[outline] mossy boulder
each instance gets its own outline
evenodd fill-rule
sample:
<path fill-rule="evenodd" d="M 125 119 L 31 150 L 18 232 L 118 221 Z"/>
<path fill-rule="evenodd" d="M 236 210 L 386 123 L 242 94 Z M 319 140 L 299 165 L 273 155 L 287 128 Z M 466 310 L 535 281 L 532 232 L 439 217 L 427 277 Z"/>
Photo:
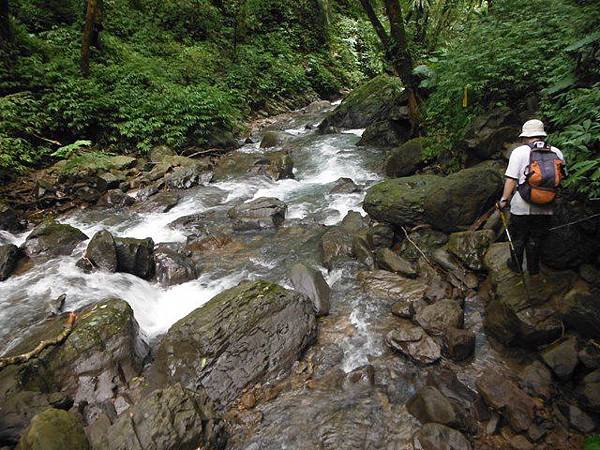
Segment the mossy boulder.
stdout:
<path fill-rule="evenodd" d="M 426 150 L 428 142 L 428 138 L 421 137 L 412 139 L 396 148 L 391 150 L 387 159 L 385 169 L 386 176 L 391 177 L 403 177 L 412 175 L 424 166 L 427 160 Z"/>
<path fill-rule="evenodd" d="M 442 231 L 456 231 L 473 223 L 497 199 L 502 187 L 502 178 L 496 169 L 485 166 L 479 166 L 463 170 L 446 177 L 433 175 L 416 175 L 409 177 L 387 179 L 369 189 L 363 203 L 364 210 L 375 220 L 388 223 L 398 227 L 427 223 Z"/>
<path fill-rule="evenodd" d="M 483 258 L 489 247 L 495 239 L 495 233 L 491 230 L 480 230 L 473 232 L 468 231 L 464 232 L 452 233 L 449 237 L 447 248 L 448 251 L 458 257 L 465 266 L 469 269 L 479 271 L 484 269 Z"/>
<path fill-rule="evenodd" d="M 277 228 L 283 224 L 287 211 L 287 205 L 283 202 L 276 198 L 261 197 L 246 203 L 243 203 L 232 208 L 228 212 L 228 217 L 231 219 L 233 228 L 240 231 L 270 228 Z"/>
<path fill-rule="evenodd" d="M 89 444 L 82 423 L 77 417 L 70 413 L 59 409 L 50 408 L 34 416 L 31 423 L 22 435 L 16 448 L 18 450 L 89 450 Z"/>
<path fill-rule="evenodd" d="M 81 242 L 88 239 L 87 235 L 71 225 L 58 223 L 54 221 L 50 221 L 42 224 L 33 229 L 26 239 L 22 247 L 27 255 L 31 257 L 40 256 L 48 256 L 52 257 L 64 255 L 70 255 L 77 245 Z"/>
<path fill-rule="evenodd" d="M 150 238 L 143 239 L 127 238 L 115 238 L 114 241 L 116 245 L 117 263 L 117 271 L 132 274 L 141 278 L 148 279 L 154 275 L 155 266 L 154 253 L 154 241 Z"/>
<path fill-rule="evenodd" d="M 250 174 L 267 176 L 275 181 L 290 178 L 294 178 L 293 169 L 293 160 L 287 151 L 273 151 L 261 155 L 245 153 L 235 152 L 220 158 L 215 167 L 214 177 L 214 181 L 222 181 L 234 177 L 238 177 Z"/>
<path fill-rule="evenodd" d="M 367 127 L 371 123 L 387 118 L 390 110 L 393 106 L 403 103 L 402 85 L 398 77 L 381 75 L 374 78 L 351 92 L 336 109 L 328 114 L 318 127 L 321 132 L 330 132 L 340 128 L 350 129 Z"/>
<path fill-rule="evenodd" d="M 288 141 L 294 136 L 290 134 L 280 131 L 269 130 L 265 132 L 262 138 L 260 145 L 261 148 L 265 148 L 280 147 Z"/>
<path fill-rule="evenodd" d="M 118 263 L 117 260 L 117 252 L 115 240 L 110 232 L 106 230 L 101 230 L 94 235 L 87 246 L 84 256 L 91 262 L 94 267 L 110 272 L 116 272 Z"/>
<path fill-rule="evenodd" d="M 303 295 L 267 281 L 260 280 L 252 282 L 244 282 L 221 293 L 173 325 L 163 338 L 156 352 L 155 360 L 149 371 L 149 379 L 153 385 L 161 386 L 178 382 L 184 387 L 195 390 L 204 388 L 212 399 L 222 408 L 232 403 L 246 387 L 257 382 L 265 382 L 291 366 L 316 339 L 317 325 L 315 314 L 311 300 Z"/>

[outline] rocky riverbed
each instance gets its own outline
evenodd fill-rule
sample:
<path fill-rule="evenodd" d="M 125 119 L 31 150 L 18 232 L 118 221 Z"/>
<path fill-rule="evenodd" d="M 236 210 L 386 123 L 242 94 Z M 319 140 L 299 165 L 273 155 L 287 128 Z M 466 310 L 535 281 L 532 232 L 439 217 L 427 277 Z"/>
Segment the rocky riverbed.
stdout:
<path fill-rule="evenodd" d="M 242 148 L 224 155 L 179 156 L 166 147 L 156 147 L 145 160 L 121 156 L 95 162 L 76 157 L 31 176 L 30 205 L 4 204 L 0 213 L 0 348 L 6 357 L 26 352 L 63 331 L 67 311 L 77 312 L 76 323 L 67 338 L 27 361 L 0 369 L 0 445 L 19 448 L 178 449 L 335 449 L 366 448 L 429 449 L 579 448 L 600 422 L 600 280 L 597 256 L 600 225 L 595 221 L 567 231 L 577 237 L 563 246 L 566 231 L 550 236 L 543 278 L 524 282 L 504 266 L 509 252 L 496 214 L 474 231 L 466 229 L 496 201 L 502 185 L 503 145 L 510 143 L 512 129 L 500 112 L 474 132 L 468 145 L 478 151 L 469 167 L 449 177 L 427 164 L 422 141 L 408 141 L 401 91 L 390 85 L 353 92 L 339 107 L 321 101 L 300 111 L 260 123 Z M 557 221 L 586 206 L 560 204 Z"/>

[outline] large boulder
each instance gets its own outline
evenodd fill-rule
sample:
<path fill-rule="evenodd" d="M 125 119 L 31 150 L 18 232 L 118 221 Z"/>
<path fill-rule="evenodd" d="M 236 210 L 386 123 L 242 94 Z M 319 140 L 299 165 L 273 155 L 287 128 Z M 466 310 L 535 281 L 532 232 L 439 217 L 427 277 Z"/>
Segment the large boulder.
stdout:
<path fill-rule="evenodd" d="M 445 177 L 433 175 L 416 175 L 409 177 L 388 179 L 370 188 L 363 203 L 364 210 L 375 220 L 386 222 L 398 227 L 428 223 L 438 229 L 445 231 L 454 231 L 471 224 L 496 200 L 502 187 L 502 178 L 496 169 L 486 166 L 476 166 Z"/>
<path fill-rule="evenodd" d="M 547 265 L 556 269 L 574 269 L 583 263 L 592 262 L 600 252 L 600 215 L 587 220 L 551 231 L 547 235 L 542 250 L 542 261 Z M 591 217 L 600 212 L 598 207 L 588 207 L 576 202 L 572 202 L 559 198 L 556 203 L 552 220 L 552 227 L 560 226 Z"/>
<path fill-rule="evenodd" d="M 17 232 L 21 230 L 22 226 L 18 219 L 16 211 L 5 203 L 0 200 L 0 230 L 5 230 L 11 232 Z"/>
<path fill-rule="evenodd" d="M 452 233 L 449 237 L 447 247 L 448 251 L 458 257 L 465 266 L 472 270 L 479 271 L 484 270 L 483 258 L 489 247 L 495 239 L 495 233 L 491 230 L 478 230 L 480 231 Z"/>
<path fill-rule="evenodd" d="M 510 255 L 509 243 L 492 244 L 484 259 L 485 266 L 489 270 L 493 288 L 493 294 L 485 309 L 484 326 L 489 333 L 505 345 L 513 345 L 532 346 L 550 343 L 559 337 L 563 329 L 560 316 L 552 301 L 562 297 L 575 280 L 576 274 L 572 272 L 561 272 L 555 273 L 536 282 L 525 285 L 522 276 L 511 271 L 505 264 Z"/>
<path fill-rule="evenodd" d="M 324 278 L 321 272 L 303 264 L 296 264 L 291 268 L 290 275 L 290 280 L 295 290 L 307 296 L 312 300 L 316 314 L 320 316 L 329 314 L 331 289 Z"/>
<path fill-rule="evenodd" d="M 117 249 L 115 241 L 111 233 L 106 230 L 101 230 L 94 235 L 88 244 L 84 255 L 91 263 L 95 267 L 110 272 L 116 272 L 118 266 L 117 253 Z"/>
<path fill-rule="evenodd" d="M 228 211 L 228 216 L 231 220 L 234 229 L 240 231 L 270 228 L 277 228 L 284 222 L 287 211 L 287 205 L 276 198 L 269 198 L 263 197 L 235 206 Z"/>
<path fill-rule="evenodd" d="M 157 385 L 179 382 L 185 387 L 194 390 L 205 388 L 209 396 L 221 407 L 227 406 L 240 395 L 244 388 L 258 381 L 264 382 L 290 367 L 316 339 L 317 324 L 312 302 L 303 295 L 266 281 L 259 280 L 254 282 L 245 282 L 220 294 L 173 325 L 162 340 L 155 356 L 155 361 L 150 370 L 150 380 Z"/>
<path fill-rule="evenodd" d="M 202 391 L 196 392 L 182 388 L 180 384 L 175 384 L 164 389 L 156 390 L 146 396 L 118 418 L 114 423 L 101 433 L 95 433 L 96 440 L 92 440 L 93 448 L 99 450 L 128 450 L 132 449 L 155 450 L 171 449 L 186 450 L 201 450 L 222 449 L 226 441 L 225 431 L 220 418 L 215 412 L 212 403 Z"/>
<path fill-rule="evenodd" d="M 541 354 L 541 358 L 546 364 L 555 374 L 560 380 L 566 380 L 570 378 L 578 363 L 577 339 L 574 337 L 570 337 L 562 341 L 554 344 L 544 349 Z"/>
<path fill-rule="evenodd" d="M 330 189 L 329 194 L 350 194 L 360 192 L 361 188 L 353 182 L 352 178 L 342 177 L 335 181 L 334 186 Z"/>
<path fill-rule="evenodd" d="M 600 289 L 591 287 L 586 283 L 580 280 L 573 287 L 564 297 L 556 299 L 555 306 L 559 312 L 561 317 L 568 327 L 590 338 L 600 338 Z"/>
<path fill-rule="evenodd" d="M 26 254 L 31 257 L 40 256 L 51 256 L 70 255 L 77 245 L 88 238 L 84 233 L 70 225 L 50 221 L 42 224 L 33 229 L 22 246 Z"/>
<path fill-rule="evenodd" d="M 221 181 L 233 177 L 239 177 L 248 174 L 261 175 L 266 176 L 275 181 L 283 179 L 294 178 L 293 169 L 293 161 L 288 152 L 284 151 L 272 151 L 262 154 L 255 154 L 236 152 L 227 155 L 219 159 L 215 168 L 214 181 Z"/>
<path fill-rule="evenodd" d="M 139 336 L 139 327 L 128 304 L 120 299 L 108 299 L 78 311 L 77 319 L 71 332 L 62 344 L 45 349 L 35 360 L 24 365 L 20 383 L 22 389 L 39 390 L 46 392 L 59 391 L 70 396 L 83 408 L 87 405 L 95 405 L 114 400 L 127 390 L 129 382 L 140 373 L 144 361 L 148 353 L 148 347 Z M 9 354 L 19 354 L 30 351 L 38 345 L 40 341 L 54 338 L 63 331 L 64 317 L 54 317 L 33 328 Z"/>
<path fill-rule="evenodd" d="M 213 173 L 212 166 L 203 162 L 199 162 L 188 167 L 179 167 L 174 169 L 165 179 L 165 184 L 167 188 L 174 189 L 186 189 L 198 185 L 205 185 L 211 182 L 213 178 Z"/>
<path fill-rule="evenodd" d="M 154 257 L 154 241 L 150 238 L 143 239 L 127 238 L 115 238 L 117 257 L 117 271 L 133 274 L 141 278 L 148 279 L 154 275 L 155 264 Z"/>
<path fill-rule="evenodd" d="M 422 328 L 411 323 L 405 320 L 401 320 L 398 328 L 389 332 L 386 336 L 385 340 L 387 345 L 393 349 L 421 364 L 432 364 L 439 360 L 441 356 L 441 350 L 439 345 Z"/>
<path fill-rule="evenodd" d="M 386 75 L 380 75 L 352 91 L 335 110 L 328 114 L 318 127 L 320 132 L 331 132 L 342 128 L 351 129 L 364 128 L 374 122 L 386 119 L 394 106 L 405 103 L 402 85 L 397 77 Z"/>
<path fill-rule="evenodd" d="M 462 308 L 456 301 L 449 299 L 443 299 L 423 308 L 416 314 L 415 319 L 418 324 L 425 329 L 428 333 L 436 335 L 444 334 L 448 328 L 459 328 L 463 326 L 464 314 Z"/>
<path fill-rule="evenodd" d="M 458 416 L 451 402 L 436 387 L 430 386 L 424 386 L 416 392 L 412 398 L 406 404 L 407 410 L 423 424 L 430 423 L 437 423 L 450 426 L 454 426 L 458 425 Z"/>
<path fill-rule="evenodd" d="M 59 409 L 49 408 L 33 417 L 29 426 L 22 435 L 16 448 L 18 450 L 89 450 L 89 443 L 81 421 L 74 415 L 70 413 Z"/>
<path fill-rule="evenodd" d="M 261 140 L 260 147 L 265 148 L 280 147 L 291 139 L 294 135 L 280 131 L 270 130 L 265 132 Z"/>
<path fill-rule="evenodd" d="M 21 257 L 21 251 L 16 245 L 12 244 L 6 244 L 4 245 L 0 245 L 0 281 L 6 280 L 13 272 L 16 268 L 19 260 Z"/>
<path fill-rule="evenodd" d="M 404 143 L 413 136 L 412 128 L 408 112 L 408 106 L 405 104 L 397 104 L 395 105 L 390 105 L 390 109 L 387 117 L 379 119 L 367 125 L 357 145 L 362 146 L 366 145 L 380 147 L 394 147 Z M 400 99 L 403 101 L 404 97 Z"/>
<path fill-rule="evenodd" d="M 432 423 L 428 423 L 416 432 L 413 438 L 413 443 L 415 450 L 471 450 L 471 444 L 460 432 L 442 424 Z"/>
<path fill-rule="evenodd" d="M 183 254 L 181 249 L 174 248 L 166 244 L 159 244 L 154 251 L 155 269 L 156 278 L 163 287 L 175 285 L 190 281 L 197 277 L 197 269 L 190 259 Z"/>
<path fill-rule="evenodd" d="M 376 264 L 378 268 L 399 274 L 411 278 L 415 278 L 417 275 L 414 265 L 409 261 L 391 250 L 387 248 L 381 248 L 376 253 Z"/>
<path fill-rule="evenodd" d="M 353 237 L 348 231 L 338 226 L 334 226 L 327 230 L 321 237 L 319 243 L 319 250 L 323 264 L 326 268 L 331 269 L 334 267 L 336 262 L 352 256 L 353 254 Z"/>
<path fill-rule="evenodd" d="M 477 116 L 471 123 L 466 133 L 466 138 L 461 146 L 478 159 L 484 160 L 501 153 L 505 149 L 507 144 L 516 142 L 519 132 L 517 119 L 511 109 L 504 107 L 498 107 Z"/>
<path fill-rule="evenodd" d="M 415 138 L 392 150 L 387 158 L 385 169 L 386 176 L 391 177 L 402 177 L 409 176 L 414 174 L 425 165 L 427 158 L 425 152 L 428 139 L 421 137 Z"/>

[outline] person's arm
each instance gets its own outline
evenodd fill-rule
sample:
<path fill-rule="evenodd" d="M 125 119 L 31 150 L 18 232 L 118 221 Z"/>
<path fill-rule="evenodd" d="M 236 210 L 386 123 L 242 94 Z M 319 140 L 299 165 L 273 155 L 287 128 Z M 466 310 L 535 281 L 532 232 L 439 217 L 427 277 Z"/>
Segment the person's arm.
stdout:
<path fill-rule="evenodd" d="M 502 196 L 499 203 L 501 208 L 506 208 L 508 205 L 517 185 L 517 180 L 510 177 L 506 177 L 503 191 Z"/>

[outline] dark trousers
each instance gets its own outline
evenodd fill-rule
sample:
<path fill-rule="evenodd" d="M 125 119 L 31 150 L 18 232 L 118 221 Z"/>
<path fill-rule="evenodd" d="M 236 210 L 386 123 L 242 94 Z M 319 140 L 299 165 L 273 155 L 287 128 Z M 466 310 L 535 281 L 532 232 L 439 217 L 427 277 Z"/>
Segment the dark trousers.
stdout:
<path fill-rule="evenodd" d="M 540 269 L 540 259 L 542 242 L 550 227 L 552 215 L 517 215 L 511 214 L 509 228 L 515 251 L 515 262 L 522 271 L 523 255 L 525 252 L 527 256 L 527 270 L 531 275 L 538 274 Z"/>

